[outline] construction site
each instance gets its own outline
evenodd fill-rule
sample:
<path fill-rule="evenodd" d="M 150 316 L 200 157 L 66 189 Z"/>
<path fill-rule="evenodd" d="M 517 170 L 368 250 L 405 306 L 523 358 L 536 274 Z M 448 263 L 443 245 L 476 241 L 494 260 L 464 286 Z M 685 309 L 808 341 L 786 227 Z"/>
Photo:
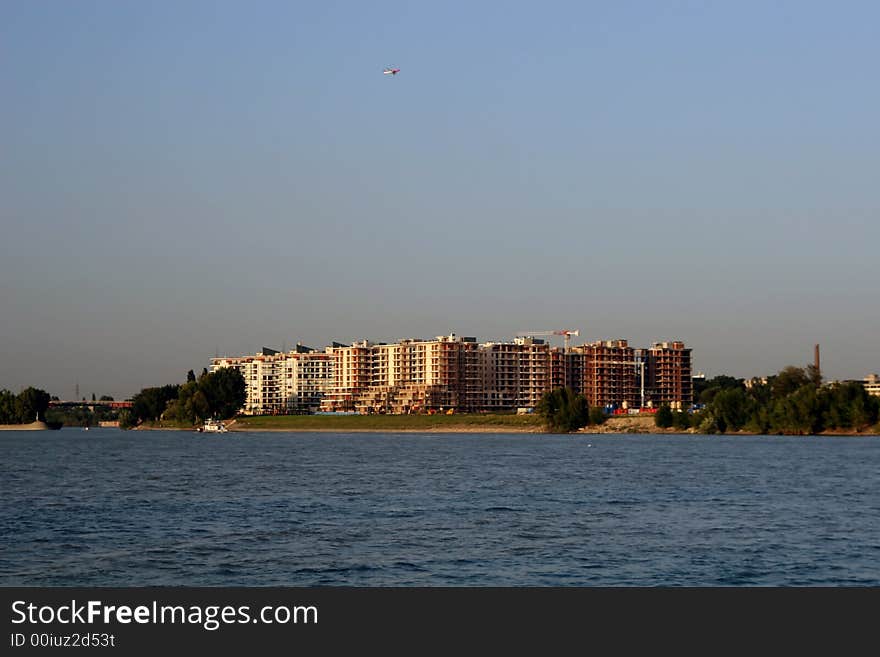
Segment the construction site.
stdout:
<path fill-rule="evenodd" d="M 374 343 L 364 339 L 348 345 L 334 343 L 321 351 L 298 345 L 294 351 L 280 352 L 265 348 L 254 356 L 212 358 L 212 371 L 224 367 L 233 367 L 242 372 L 248 389 L 244 412 L 252 414 L 331 413 L 383 414 L 532 412 L 545 392 L 564 385 L 585 396 L 591 407 L 601 407 L 609 413 L 629 413 L 655 409 L 664 403 L 673 408 L 687 408 L 692 403 L 691 352 L 681 341 L 657 342 L 646 348 L 633 348 L 623 339 L 597 341 L 571 346 L 571 337 L 579 335 L 579 330 L 540 330 L 518 332 L 512 341 L 479 343 L 475 338 L 451 334 L 430 340 L 405 339 L 392 343 Z M 564 346 L 551 346 L 549 338 L 563 337 Z"/>

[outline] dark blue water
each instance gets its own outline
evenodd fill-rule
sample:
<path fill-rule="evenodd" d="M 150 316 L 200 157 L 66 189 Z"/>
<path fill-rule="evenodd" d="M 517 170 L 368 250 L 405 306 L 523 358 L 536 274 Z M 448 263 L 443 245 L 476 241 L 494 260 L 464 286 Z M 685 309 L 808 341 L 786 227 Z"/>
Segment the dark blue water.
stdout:
<path fill-rule="evenodd" d="M 0 432 L 0 585 L 140 586 L 153 585 L 347 585 L 368 586 L 463 585 L 879 585 L 880 573 L 880 438 L 432 434 L 231 434 L 208 436 L 191 433 L 64 430 L 57 432 Z"/>

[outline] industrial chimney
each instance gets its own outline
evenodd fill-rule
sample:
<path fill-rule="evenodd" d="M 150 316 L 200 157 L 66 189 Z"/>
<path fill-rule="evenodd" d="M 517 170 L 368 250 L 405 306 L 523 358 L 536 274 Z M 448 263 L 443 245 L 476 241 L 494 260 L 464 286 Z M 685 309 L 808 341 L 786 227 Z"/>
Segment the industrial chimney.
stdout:
<path fill-rule="evenodd" d="M 814 350 L 814 366 L 818 377 L 821 375 L 820 362 L 820 348 L 819 344 L 816 344 Z"/>

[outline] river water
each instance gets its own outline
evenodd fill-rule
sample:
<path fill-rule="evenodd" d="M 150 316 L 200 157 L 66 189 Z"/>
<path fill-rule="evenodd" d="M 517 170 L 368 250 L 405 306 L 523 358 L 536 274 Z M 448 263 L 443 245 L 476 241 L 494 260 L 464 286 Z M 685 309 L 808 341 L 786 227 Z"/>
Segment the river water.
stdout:
<path fill-rule="evenodd" d="M 880 585 L 880 437 L 752 437 L 621 435 L 233 433 L 218 435 L 178 432 L 62 429 L 48 432 L 0 432 L 0 585 L 107 586 L 312 586 L 629 586 Z"/>

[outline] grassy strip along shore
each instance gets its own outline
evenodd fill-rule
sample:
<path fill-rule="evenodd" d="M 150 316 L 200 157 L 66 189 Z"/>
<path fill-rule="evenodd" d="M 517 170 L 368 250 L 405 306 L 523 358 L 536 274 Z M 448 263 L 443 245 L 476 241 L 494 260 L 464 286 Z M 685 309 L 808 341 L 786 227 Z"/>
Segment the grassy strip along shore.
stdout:
<path fill-rule="evenodd" d="M 509 414 L 460 414 L 455 416 L 435 415 L 362 415 L 340 416 L 304 415 L 278 416 L 239 416 L 225 423 L 230 432 L 333 432 L 346 433 L 365 432 L 460 433 L 546 433 L 546 427 L 539 415 L 520 416 Z M 580 429 L 575 433 L 588 434 L 689 434 L 701 433 L 695 426 L 687 429 L 656 427 L 654 414 L 631 416 L 610 416 L 601 424 L 593 424 Z M 168 421 L 144 422 L 137 430 L 174 430 L 195 431 L 195 427 L 182 422 Z M 850 431 L 824 431 L 817 435 L 880 435 L 880 425 L 862 432 Z M 741 430 L 726 435 L 759 435 L 753 432 Z"/>
<path fill-rule="evenodd" d="M 459 414 L 454 416 L 438 415 L 363 415 L 341 416 L 312 415 L 270 416 L 238 416 L 235 421 L 227 424 L 229 431 L 326 432 L 409 432 L 432 433 L 546 433 L 546 426 L 540 415 L 484 414 Z M 598 434 L 691 434 L 700 433 L 697 428 L 661 428 L 656 426 L 654 414 L 646 415 L 608 417 L 602 424 L 593 424 L 582 428 L 575 433 Z M 824 431 L 817 435 L 877 435 L 880 425 L 864 432 L 848 431 Z M 752 432 L 738 431 L 728 435 L 757 435 Z"/>
<path fill-rule="evenodd" d="M 542 419 L 536 415 L 490 414 L 422 415 L 381 415 L 299 415 L 277 416 L 239 416 L 229 428 L 230 431 L 290 431 L 369 432 L 404 431 L 431 432 L 543 432 Z"/>

